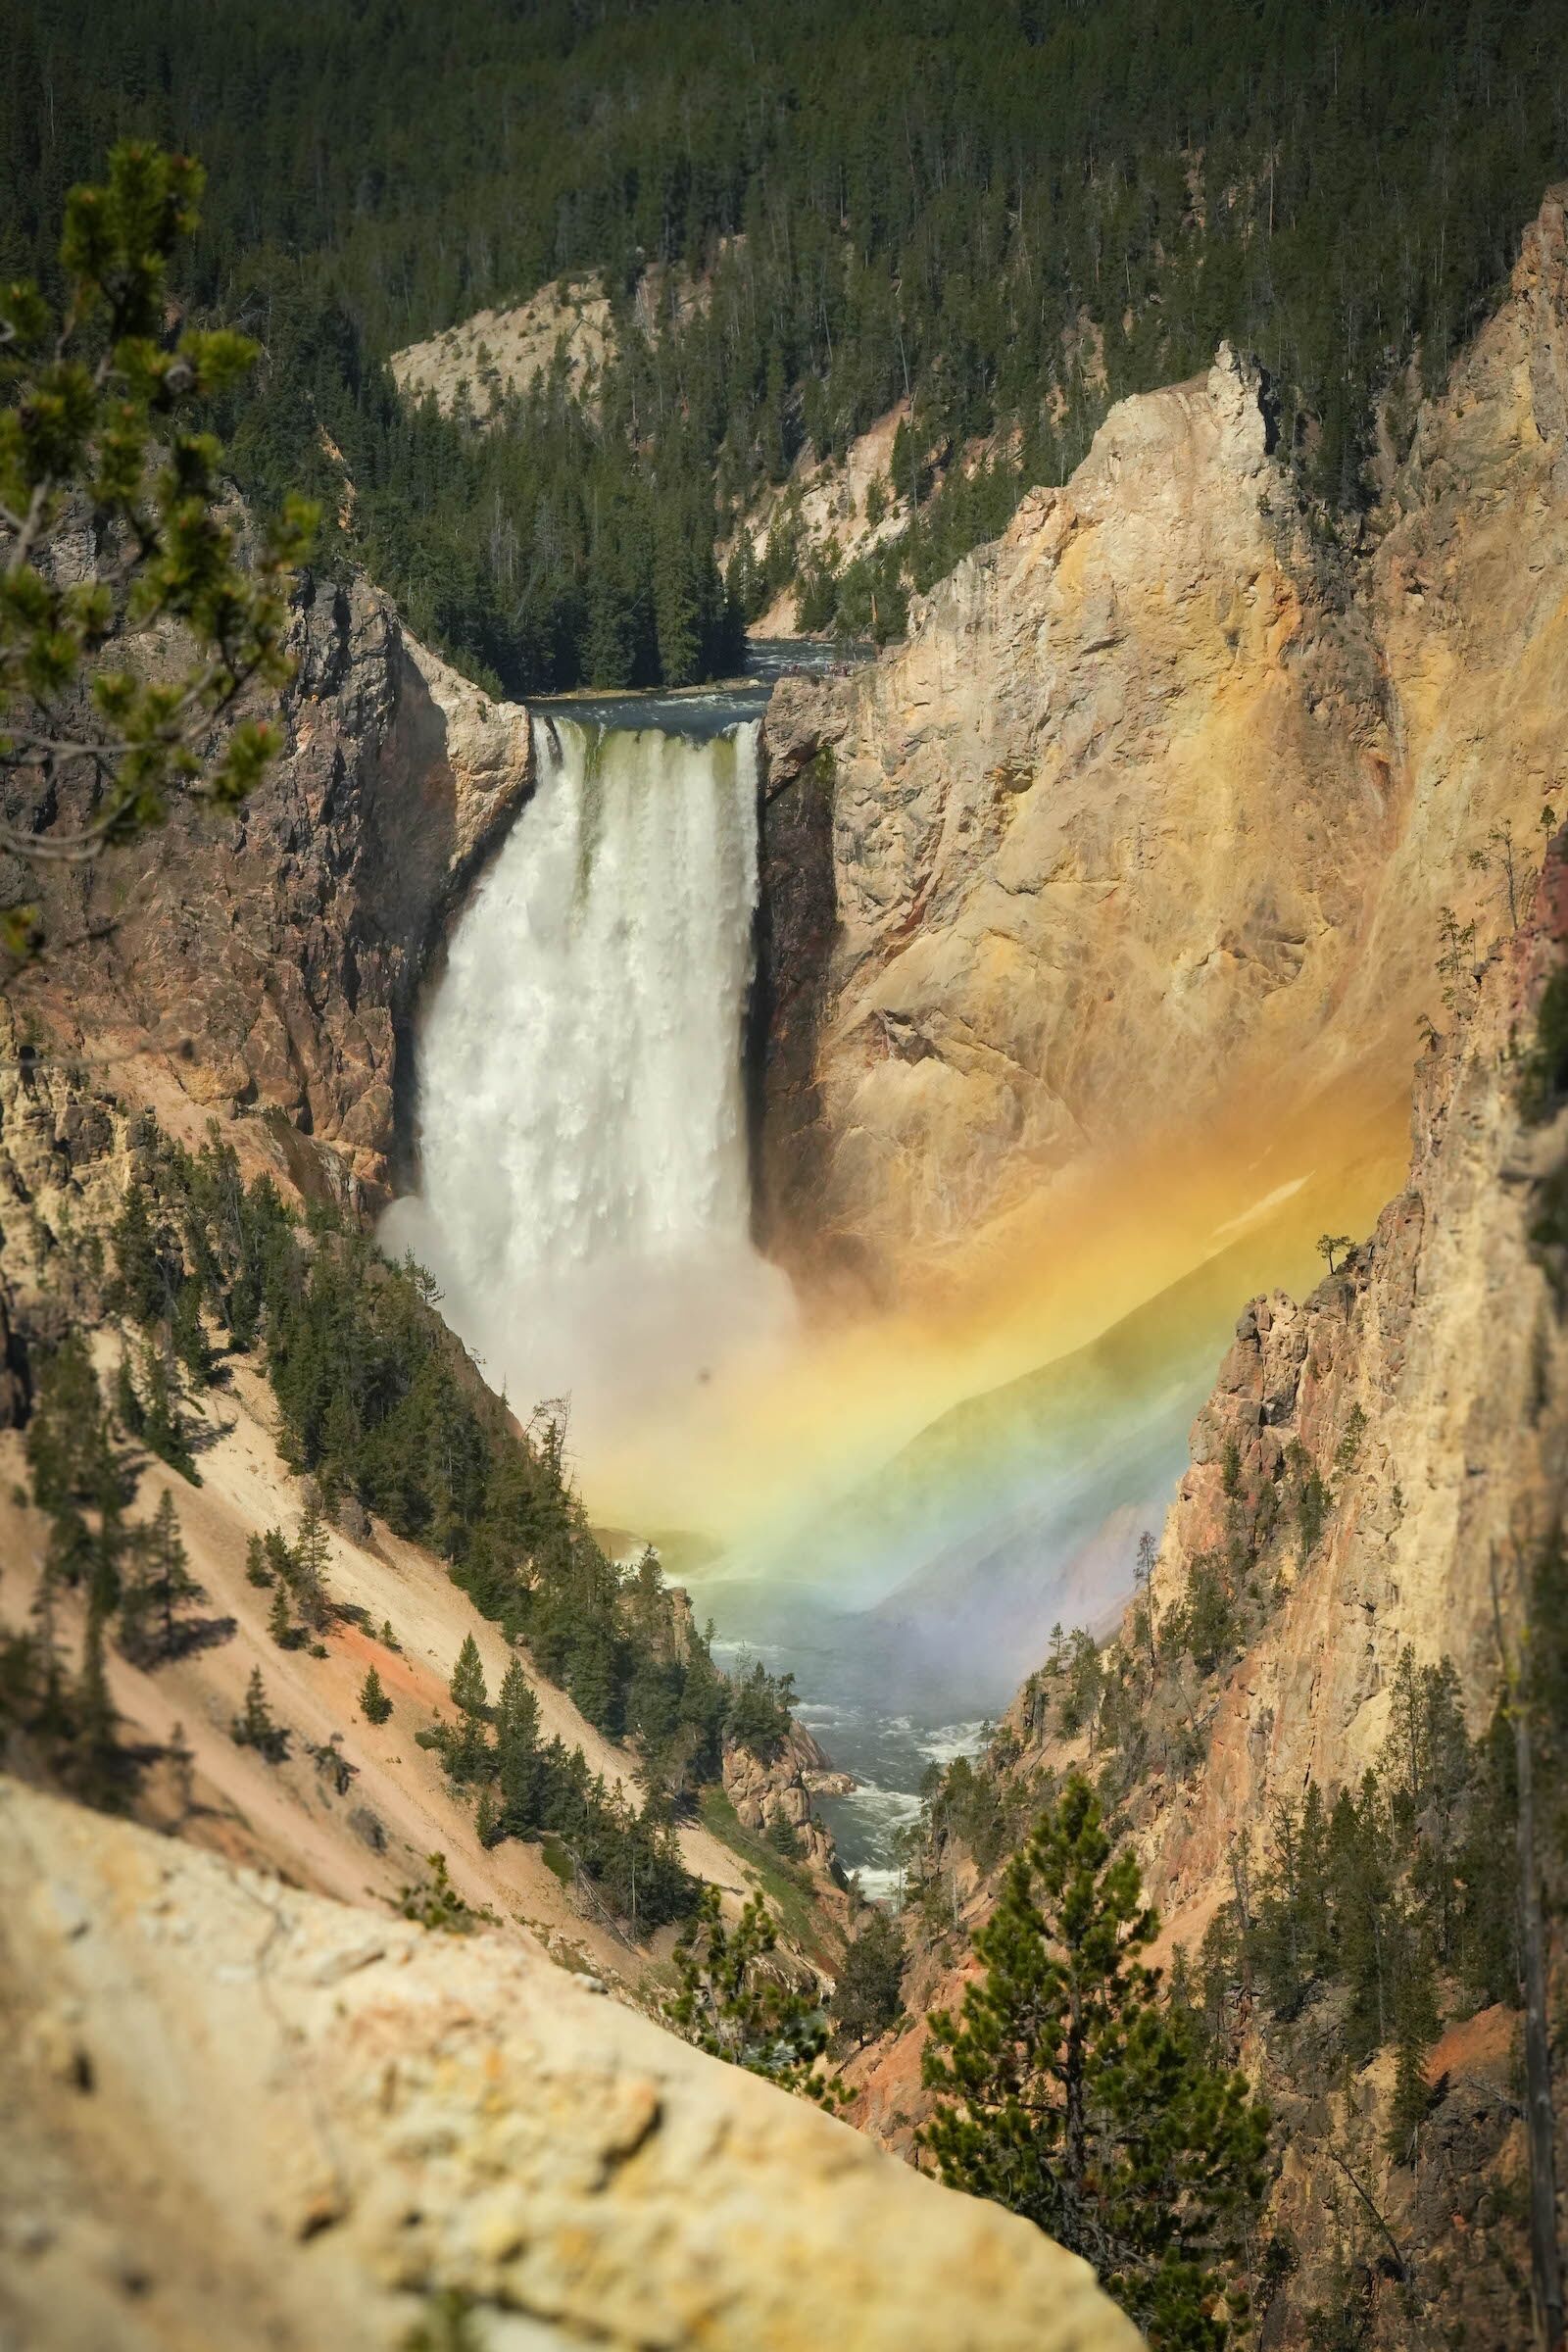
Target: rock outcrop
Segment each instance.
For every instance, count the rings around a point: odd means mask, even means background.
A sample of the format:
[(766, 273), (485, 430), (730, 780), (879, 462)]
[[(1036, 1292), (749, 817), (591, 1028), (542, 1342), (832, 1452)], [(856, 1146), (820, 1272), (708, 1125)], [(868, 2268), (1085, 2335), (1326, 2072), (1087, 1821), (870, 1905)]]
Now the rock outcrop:
[(136, 1100), (185, 1096), (191, 1125), (247, 1111), (269, 1118), (301, 1182), (359, 1183), (372, 1201), (385, 1196), (404, 1090), (412, 1090), (411, 1023), (416, 996), (463, 891), (531, 787), (531, 748), (526, 710), (489, 699), (407, 637), (387, 601), (359, 575), (342, 587), (307, 579), (299, 596), (291, 640), (300, 669), (284, 700), (286, 749), (241, 810), (221, 824), (182, 808), (167, 828), (95, 871), (50, 869), (43, 875), (50, 937), (60, 941), (107, 926), (103, 937), (14, 985), (15, 1004), (93, 1058), (114, 1058), (121, 1092)]
[(743, 1830), (760, 1838), (783, 1825), (792, 1833), (802, 1859), (814, 1869), (831, 1873), (835, 1860), (834, 1838), (814, 1814), (811, 1799), (817, 1793), (844, 1793), (855, 1785), (850, 1777), (834, 1770), (824, 1750), (806, 1727), (792, 1721), (787, 1735), (770, 1756), (762, 1757), (736, 1740), (726, 1740), (722, 1760), (722, 1785)]
[(0, 2136), (0, 2317), (11, 2340), (46, 2352), (340, 2347), (392, 2350), (460, 2311), (491, 2352), (569, 2344), (777, 2352), (852, 2343), (869, 2352), (1136, 2352), (1138, 2334), (1100, 2292), (1089, 2270), (1023, 2222), (916, 2179), (822, 2113), (699, 2053), (513, 1943), (452, 1937), (297, 1893), (187, 1848), (0, 1783), (0, 1996), (9, 2029)]
[[(1240, 1104), (1252, 1135), (1355, 1078), (1391, 1101), (1403, 1090), (1446, 904), (1471, 911), (1497, 885), (1465, 869), (1499, 826), (1528, 837), (1562, 769), (1568, 651), (1565, 353), (1568, 348), (1568, 242), (1558, 190), (1526, 236), (1509, 297), (1419, 419), (1407, 460), (1364, 550), (1350, 553), (1313, 534), (1271, 439), (1267, 388), (1254, 368), (1223, 349), (1206, 378), (1118, 405), (1068, 485), (1028, 495), (1002, 541), (969, 557), (914, 611), (908, 640), (853, 679), (781, 694), (768, 722), (769, 822), (805, 777), (831, 778), (834, 944), (826, 984), (808, 1014), (815, 1049), (804, 1068), (799, 1012), (785, 989), (763, 1123), (772, 1246), (795, 1266), (854, 1267), (872, 1296), (918, 1290), (1074, 1163), (1173, 1138), (1184, 1149)], [(812, 877), (804, 928), (822, 932), (821, 884)], [(798, 922), (786, 905), (771, 919), (784, 943)]]
[(1389, 1729), (1389, 1695), (1399, 1651), (1412, 1645), (1419, 1665), (1453, 1659), (1477, 1733), (1490, 1716), (1499, 1684), (1495, 1608), (1512, 1624), (1521, 1559), (1545, 1537), (1568, 1493), (1568, 1340), (1561, 1311), (1552, 1208), (1568, 1165), (1568, 1113), (1537, 1126), (1520, 1114), (1520, 1055), (1530, 1045), (1541, 985), (1568, 945), (1568, 876), (1559, 836), (1529, 921), (1498, 944), (1478, 978), (1463, 980), (1461, 1015), (1417, 1070), (1409, 1181), (1361, 1247), (1300, 1305), (1279, 1293), (1250, 1304), (1193, 1434), (1193, 1457), (1167, 1520), (1152, 1586), (1156, 1616), (1178, 1605), (1194, 1562), (1222, 1543), (1237, 1513), (1247, 1541), (1294, 1447), (1318, 1470), (1329, 1493), (1324, 1534), (1309, 1551), (1293, 1542), (1277, 1611), (1224, 1688), (1199, 1785), (1148, 1796), (1143, 1848), (1173, 1937), (1195, 1939), (1241, 1823), (1263, 1824), (1276, 1797), (1296, 1803), (1310, 1777), (1331, 1793), (1373, 1764)]

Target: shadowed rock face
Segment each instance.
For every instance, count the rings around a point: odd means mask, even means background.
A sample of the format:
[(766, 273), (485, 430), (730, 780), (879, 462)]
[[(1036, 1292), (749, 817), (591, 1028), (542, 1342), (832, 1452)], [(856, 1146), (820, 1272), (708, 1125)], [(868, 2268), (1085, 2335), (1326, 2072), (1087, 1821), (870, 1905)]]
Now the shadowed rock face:
[(0, 2318), (40, 2352), (86, 2346), (393, 2351), (441, 2289), (473, 2298), (477, 2338), (496, 2352), (567, 2344), (784, 2352), (849, 2344), (874, 2352), (1137, 2352), (1138, 2333), (1100, 2292), (1088, 2268), (1019, 2220), (918, 2179), (833, 2119), (686, 2045), (510, 1941), (456, 1938), (301, 1894), (171, 1842), (0, 1783), (0, 1996), (12, 2029), (0, 2103), (5, 2259), (0, 2265)]
[[(300, 672), (285, 698), (286, 751), (235, 817), (219, 824), (182, 809), (167, 830), (92, 874), (45, 872), (50, 935), (58, 939), (117, 917), (101, 946), (73, 952), (60, 979), (28, 980), (21, 996), (99, 1050), (123, 1053), (124, 1091), (135, 1098), (172, 1079), (196, 1109), (225, 1118), (241, 1110), (270, 1113), (274, 1137), (287, 1136), (294, 1176), (357, 1182), (374, 1201), (387, 1188), (397, 1116), (412, 1086), (411, 1025), (416, 993), (464, 888), (529, 790), (531, 756), (526, 711), (491, 701), (407, 638), (387, 602), (360, 576), (343, 588), (307, 581), (292, 633)], [(294, 1149), (297, 1135), (330, 1148), (325, 1157)]]
[[(908, 640), (852, 680), (781, 690), (768, 720), (764, 846), (805, 777), (831, 775), (833, 935), (827, 979), (810, 1005), (814, 1050), (806, 1070), (789, 943), (822, 919), (781, 904), (771, 917), (781, 962), (763, 1131), (769, 1244), (796, 1266), (856, 1263), (873, 1294), (916, 1287), (1076, 1159), (1134, 1149), (1156, 1128), (1198, 1135), (1223, 1106), (1298, 1104), (1351, 1075), (1402, 1089), (1432, 974), (1441, 906), (1476, 897), (1465, 857), (1500, 822), (1527, 836), (1559, 773), (1568, 699), (1568, 615), (1559, 591), (1568, 545), (1568, 248), (1558, 191), (1526, 235), (1509, 297), (1429, 406), (1365, 553), (1329, 552), (1312, 539), (1270, 437), (1260, 377), (1227, 349), (1205, 378), (1118, 405), (1069, 484), (1029, 494), (1003, 540), (968, 557), (914, 612)], [(826, 897), (815, 875), (801, 891), (812, 908)]]

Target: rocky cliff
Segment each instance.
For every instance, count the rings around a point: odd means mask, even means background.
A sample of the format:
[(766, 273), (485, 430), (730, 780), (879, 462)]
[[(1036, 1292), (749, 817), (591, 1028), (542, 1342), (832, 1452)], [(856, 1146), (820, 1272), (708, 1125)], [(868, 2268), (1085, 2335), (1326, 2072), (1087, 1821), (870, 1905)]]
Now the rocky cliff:
[[(831, 789), (832, 955), (819, 992), (780, 984), (763, 1120), (772, 1246), (808, 1275), (822, 1257), (876, 1298), (926, 1288), (989, 1235), (995, 1248), (1068, 1166), (1199, 1149), (1233, 1115), (1251, 1139), (1348, 1087), (1387, 1103), (1402, 1094), (1446, 904), (1473, 911), (1484, 890), (1464, 863), (1500, 827), (1526, 838), (1560, 779), (1568, 618), (1560, 588), (1568, 538), (1568, 248), (1559, 190), (1525, 236), (1509, 293), (1439, 397), (1420, 411), (1393, 490), (1360, 545), (1330, 540), (1301, 510), (1273, 440), (1267, 384), (1229, 349), (1203, 379), (1118, 405), (1069, 483), (1028, 496), (1003, 540), (969, 558), (915, 611), (907, 641), (852, 680), (781, 688), (767, 722), (770, 823), (794, 823), (802, 795)], [(823, 933), (824, 878), (818, 867), (771, 919), (781, 943)]]
[(234, 1139), (252, 1152), (272, 1152), (304, 1183), (359, 1184), (372, 1203), (386, 1197), (396, 1133), (409, 1134), (413, 1004), (464, 888), (529, 790), (531, 751), (526, 710), (491, 701), (408, 638), (386, 600), (358, 575), (343, 587), (307, 579), (297, 599), (291, 638), (299, 672), (284, 701), (285, 750), (241, 810), (221, 824), (182, 808), (166, 830), (101, 867), (0, 874), (7, 903), (43, 890), (53, 958), (12, 986), (15, 1008), (93, 1064), (113, 1062), (120, 1091), (198, 1132), (207, 1117), (250, 1113)]
[[(962, 1827), (938, 1830), (942, 1903), (917, 1931), (905, 2000), (916, 2022), (850, 2069), (860, 2081), (859, 2118), (880, 2139), (904, 2147), (926, 2106), (918, 2076), (924, 2013), (961, 1996), (967, 1930), (987, 1914), (997, 1888), (996, 1824), (1025, 1825), (1054, 1776), (1075, 1767), (1105, 1777), (1163, 1919), (1160, 1958), (1196, 1954), (1222, 1911), (1234, 1920), (1255, 1901), (1311, 1784), (1328, 1805), (1370, 1773), (1386, 1774), (1400, 1655), (1422, 1668), (1451, 1661), (1471, 1736), (1484, 1736), (1504, 1684), (1498, 1633), (1518, 1652), (1524, 1582), (1568, 1494), (1568, 1348), (1562, 1276), (1568, 1143), (1558, 1014), (1537, 1044), (1544, 991), (1568, 953), (1568, 873), (1559, 835), (1517, 928), (1455, 971), (1445, 1032), (1435, 1034), (1416, 1076), (1408, 1180), (1369, 1237), (1303, 1301), (1277, 1292), (1249, 1303), (1192, 1433), (1191, 1461), (1168, 1516), (1148, 1592), (1152, 1624), (1130, 1611), (1120, 1647), (1159, 1652), (1141, 1693), (1141, 1760), (1124, 1776), (1094, 1693), (1069, 1728), (1049, 1677), (1030, 1676), (984, 1764), (986, 1846)], [(1275, 2100), (1283, 2164), (1269, 2213), (1300, 2273), (1272, 2302), (1264, 2344), (1301, 2344), (1305, 2311), (1342, 2300), (1347, 2344), (1405, 2344), (1414, 2312), (1489, 2344), (1517, 2341), (1523, 2124), (1516, 2085), (1517, 2014), (1461, 2000), (1424, 2061), (1430, 2095), (1419, 2166), (1395, 2164), (1383, 2137), (1396, 2086), (1392, 2052), (1347, 2062), (1331, 1989), (1271, 2020), (1243, 1974), (1229, 1988), (1235, 2048)], [(1163, 1637), (1191, 1605), (1195, 1579), (1219, 1569), (1238, 1610), (1200, 1674)], [(1306, 1482), (1317, 1481), (1315, 1508), (1299, 1508)]]
[(818, 1740), (801, 1724), (792, 1722), (787, 1735), (771, 1754), (761, 1756), (735, 1740), (726, 1740), (722, 1764), (723, 1787), (743, 1830), (754, 1836), (772, 1835), (795, 1845), (801, 1858), (817, 1871), (832, 1872), (836, 1857), (833, 1838), (813, 1813), (813, 1795), (847, 1793), (855, 1785), (851, 1777), (835, 1770)]

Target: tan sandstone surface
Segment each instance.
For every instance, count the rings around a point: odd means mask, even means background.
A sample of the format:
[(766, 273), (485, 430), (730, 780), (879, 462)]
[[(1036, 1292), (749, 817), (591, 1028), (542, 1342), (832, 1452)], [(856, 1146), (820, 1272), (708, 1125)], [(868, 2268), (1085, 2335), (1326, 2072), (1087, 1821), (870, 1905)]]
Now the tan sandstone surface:
[(508, 396), (524, 394), (560, 365), (567, 387), (577, 397), (591, 398), (608, 358), (613, 355), (614, 333), (610, 302), (598, 278), (550, 281), (523, 304), (504, 309), (486, 309), (439, 334), (393, 353), (389, 365), (400, 391), (414, 403), (431, 397), (443, 414), (452, 414), (462, 396), (469, 414), (482, 423)]
[(472, 2297), (476, 2339), (497, 2352), (565, 2344), (814, 2352), (826, 2344), (932, 2352), (1136, 2352), (1138, 2334), (1100, 2293), (1087, 2267), (1019, 2220), (918, 2180), (822, 2113), (691, 2049), (514, 1945), (445, 1936), (294, 1892), (185, 1847), (0, 1783), (0, 1986), (9, 2045), (0, 2149), (6, 2247), (0, 2300), (11, 2342), (48, 2352), (230, 2347), (396, 2347), (440, 2291)]
[(1030, 493), (1003, 540), (970, 556), (913, 612), (908, 640), (850, 681), (785, 683), (767, 718), (770, 804), (782, 816), (792, 786), (831, 795), (829, 868), (808, 882), (817, 935), (824, 889), (832, 899), (830, 964), (818, 998), (771, 1040), (763, 1152), (772, 1243), (796, 1265), (841, 1243), (873, 1296), (913, 1289), (1028, 1212), (1064, 1168), (1144, 1153), (1198, 1152), (1238, 1104), (1254, 1135), (1348, 1088), (1392, 1107), (1402, 1096), (1432, 980), (1443, 905), (1472, 912), (1494, 887), (1465, 864), (1498, 824), (1532, 840), (1544, 798), (1562, 783), (1568, 544), (1568, 248), (1559, 190), (1525, 236), (1509, 296), (1421, 417), (1396, 488), (1361, 552), (1314, 536), (1272, 443), (1265, 385), (1227, 349), (1204, 379), (1118, 404), (1068, 485)]

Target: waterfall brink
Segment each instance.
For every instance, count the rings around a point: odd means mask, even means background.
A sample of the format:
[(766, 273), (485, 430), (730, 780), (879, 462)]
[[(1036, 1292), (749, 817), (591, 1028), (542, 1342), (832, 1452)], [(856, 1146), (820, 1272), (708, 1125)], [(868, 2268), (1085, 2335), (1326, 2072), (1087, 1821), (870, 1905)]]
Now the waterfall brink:
[(758, 728), (754, 722), (701, 743), (653, 730), (621, 731), (535, 714), (536, 790), (460, 922), (421, 1029), (417, 1060), (422, 1190), (388, 1212), (382, 1239), (428, 1264), (446, 1292), (446, 1314), (524, 1410), (536, 1396), (571, 1391), (580, 1428), (596, 1434), (714, 1375), (727, 1356), (781, 1338), (792, 1322), (787, 1284), (751, 1248), (747, 1123), (741, 1049), (758, 886)]

